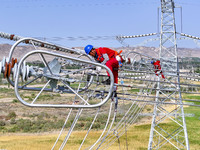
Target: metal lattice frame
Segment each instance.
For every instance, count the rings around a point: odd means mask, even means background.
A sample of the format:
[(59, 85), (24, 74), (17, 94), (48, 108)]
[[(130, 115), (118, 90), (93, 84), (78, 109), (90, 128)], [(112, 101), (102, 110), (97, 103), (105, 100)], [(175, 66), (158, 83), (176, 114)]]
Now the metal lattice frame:
[[(182, 103), (182, 99), (180, 85), (179, 71), (177, 55), (176, 32), (175, 20), (174, 15), (174, 8), (175, 8), (173, 0), (161, 0), (161, 22), (160, 45), (160, 53), (159, 55), (161, 62), (162, 69), (165, 70), (164, 72), (167, 82), (168, 83), (159, 82), (157, 83), (156, 96), (155, 101), (159, 102), (174, 101), (180, 105), (175, 105), (173, 108), (168, 105), (158, 103), (154, 105), (154, 110), (151, 129), (150, 134), (148, 150), (162, 148), (189, 149), (189, 145), (186, 125), (183, 107)], [(169, 88), (175, 91), (173, 92), (169, 92), (162, 90)], [(163, 80), (160, 76), (156, 79), (159, 81)], [(164, 125), (167, 121), (170, 125)], [(174, 100), (174, 98), (178, 98), (180, 100)], [(161, 99), (162, 96), (165, 99)]]
[[(16, 96), (21, 100), (17, 90), (35, 90), (40, 91), (36, 97), (29, 106), (38, 107), (45, 107), (48, 105), (34, 105), (36, 100), (43, 91), (60, 92), (67, 95), (73, 92), (75, 96), (70, 102), (70, 105), (55, 106), (55, 102), (48, 107), (65, 107), (70, 109), (59, 135), (52, 148), (55, 149), (60, 146), (60, 150), (66, 148), (69, 139), (79, 122), (79, 118), (90, 109), (90, 113), (93, 119), (80, 145), (79, 149), (84, 148), (84, 143), (88, 137), (100, 114), (106, 112), (107, 118), (102, 134), (97, 138), (96, 142), (86, 149), (106, 149), (116, 141), (120, 144), (119, 139), (122, 135), (127, 133), (127, 128), (134, 124), (140, 115), (146, 105), (154, 104), (154, 113), (151, 130), (149, 144), (149, 149), (189, 149), (188, 139), (183, 109), (183, 105), (198, 106), (200, 105), (182, 103), (183, 100), (199, 102), (198, 100), (186, 99), (182, 99), (181, 93), (185, 93), (198, 94), (194, 92), (181, 91), (180, 87), (187, 86), (200, 87), (198, 84), (190, 84), (180, 83), (180, 77), (187, 78), (188, 73), (179, 72), (177, 56), (176, 35), (174, 13), (174, 4), (173, 0), (161, 0), (162, 13), (161, 20), (160, 47), (160, 58), (163, 72), (166, 78), (166, 80), (156, 76), (153, 68), (150, 62), (153, 58), (145, 54), (142, 54), (132, 51), (126, 54), (124, 65), (119, 76), (120, 84), (114, 84), (119, 87), (117, 100), (111, 99), (107, 108), (102, 105), (88, 105), (92, 98), (103, 101), (106, 95), (111, 94), (112, 91), (107, 88), (99, 82), (99, 75), (101, 78), (108, 77), (104, 73), (106, 69), (104, 66), (78, 58), (84, 56), (84, 52), (79, 50), (61, 47), (56, 45), (35, 39), (29, 38), (23, 38), (12, 34), (8, 34), (0, 32), (0, 37), (12, 40), (17, 41), (12, 47), (8, 59), (3, 59), (0, 63), (0, 72), (5, 75), (12, 85), (14, 84), (9, 77), (11, 73), (14, 76)], [(34, 45), (34, 51), (30, 52), (23, 57), (18, 65), (16, 63), (13, 69), (8, 64), (11, 60), (15, 48), (20, 42), (24, 43)], [(41, 58), (46, 68), (29, 67), (25, 65), (25, 58), (33, 54), (38, 54)], [(74, 71), (65, 70), (65, 68), (60, 69), (60, 76), (56, 69), (52, 69), (60, 63), (63, 66), (72, 64), (84, 67)], [(42, 77), (46, 77), (48, 81), (42, 88), (28, 87), (29, 84)], [(65, 55), (42, 50), (37, 50), (36, 46), (47, 48), (53, 50), (77, 55), (74, 59)], [(157, 35), (157, 33), (139, 35), (116, 37), (124, 45), (123, 39), (127, 38), (136, 38)], [(75, 116), (70, 128), (66, 133), (65, 128), (70, 116)], [(103, 71), (97, 73), (96, 71), (91, 69), (91, 65), (97, 66), (101, 66)], [(45, 55), (51, 55), (57, 57), (48, 64)], [(50, 81), (62, 81), (65, 89), (55, 87), (57, 83)], [(27, 82), (21, 86), (17, 85), (20, 77)], [(192, 74), (189, 79), (200, 80), (199, 76)], [(79, 82), (74, 90), (69, 84), (74, 82)], [(181, 33), (182, 36), (198, 39), (200, 38)], [(74, 103), (79, 103), (79, 99), (83, 101), (81, 106)], [(139, 92), (131, 92), (132, 89), (139, 89)], [(125, 109), (124, 101), (129, 105)], [(29, 78), (31, 75), (38, 76), (35, 78)], [(120, 113), (119, 116), (116, 110), (117, 106)], [(64, 140), (60, 139), (61, 135), (65, 136)], [(40, 70), (43, 70), (42, 74), (38, 74)], [(156, 92), (156, 97), (153, 93), (154, 89)], [(51, 88), (46, 88), (49, 83)], [(80, 86), (84, 83), (88, 86)], [(104, 86), (105, 91), (100, 87)], [(62, 140), (61, 144), (57, 141)], [(94, 110), (92, 114), (91, 107)], [(28, 77), (30, 81), (26, 81)], [(4, 73), (9, 73), (8, 76)], [(83, 95), (85, 99), (81, 98)], [(163, 126), (166, 122), (168, 124)], [(128, 143), (126, 145), (128, 150)], [(73, 76), (70, 74), (76, 74)], [(93, 89), (88, 89), (90, 87)]]

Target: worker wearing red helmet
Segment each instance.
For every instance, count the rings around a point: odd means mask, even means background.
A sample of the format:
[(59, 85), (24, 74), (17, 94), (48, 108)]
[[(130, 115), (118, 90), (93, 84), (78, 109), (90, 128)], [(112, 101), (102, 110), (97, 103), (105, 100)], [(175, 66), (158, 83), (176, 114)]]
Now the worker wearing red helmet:
[(165, 77), (163, 73), (162, 72), (160, 62), (159, 60), (155, 60), (157, 61), (153, 61), (150, 63), (154, 65), (154, 71), (157, 76), (158, 76), (158, 74), (159, 72), (164, 80), (165, 78)]
[[(119, 53), (109, 48), (103, 47), (95, 48), (91, 45), (87, 45), (84, 49), (86, 53), (87, 54), (93, 56), (95, 60), (106, 65), (112, 72), (114, 76), (114, 83), (118, 84), (118, 72), (120, 64), (122, 67), (122, 58), (119, 54)], [(109, 78), (103, 83), (110, 84), (110, 78)], [(108, 76), (110, 77), (109, 73)]]

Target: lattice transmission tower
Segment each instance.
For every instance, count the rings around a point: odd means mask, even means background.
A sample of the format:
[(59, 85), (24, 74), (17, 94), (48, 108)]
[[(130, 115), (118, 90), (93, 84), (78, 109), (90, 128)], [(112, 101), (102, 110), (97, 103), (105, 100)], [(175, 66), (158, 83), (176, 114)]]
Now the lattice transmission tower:
[[(161, 31), (158, 33), (154, 33), (139, 35), (116, 37), (123, 44), (124, 38), (135, 38), (159, 35), (161, 37), (154, 39), (148, 41), (160, 40), (160, 48), (159, 55), (150, 56), (144, 53), (139, 53), (135, 51), (127, 51), (124, 55), (125, 61), (119, 75), (120, 83), (115, 84), (113, 75), (110, 69), (104, 65), (96, 62), (91, 58), (82, 50), (71, 48), (62, 47), (48, 42), (32, 38), (25, 38), (11, 34), (0, 32), (0, 38), (6, 38), (17, 42), (11, 47), (8, 59), (5, 56), (0, 63), (0, 72), (15, 89), (16, 96), (21, 103), (29, 107), (48, 108), (66, 108), (65, 112), (67, 115), (59, 134), (52, 148), (52, 149), (64, 149), (71, 146), (68, 141), (74, 139), (73, 132), (82, 125), (85, 116), (90, 118), (86, 120), (87, 124), (83, 125), (87, 131), (84, 136), (80, 137), (82, 142), (77, 147), (80, 149), (106, 149), (117, 141), (120, 149), (120, 137), (127, 133), (127, 129), (139, 120), (142, 112), (146, 112), (146, 105), (154, 105), (154, 111), (150, 133), (148, 149), (185, 149), (189, 150), (189, 145), (183, 105), (191, 105), (181, 102), (189, 99), (182, 99), (182, 93), (188, 93), (181, 89), (180, 85), (191, 86), (199, 88), (199, 84), (196, 84), (196, 79), (200, 82), (199, 74), (186, 74), (180, 73), (177, 54), (176, 31), (174, 12), (175, 7), (174, 0), (161, 0)], [(30, 44), (31, 50), (20, 59), (14, 58), (14, 54), (18, 52), (16, 47), (20, 44)], [(159, 57), (161, 66), (165, 79), (160, 77), (161, 72), (156, 74), (154, 66), (150, 62)], [(103, 117), (104, 122), (102, 124), (102, 133), (98, 135), (94, 138), (92, 131), (96, 131), (96, 126)], [(186, 84), (180, 83), (180, 77), (186, 80), (188, 76), (195, 81), (194, 83)], [(41, 99), (50, 92), (55, 93), (55, 98), (49, 99), (42, 102)], [(26, 65), (26, 61), (32, 61), (33, 58), (42, 64), (32, 66)], [(110, 75), (110, 84), (103, 83), (107, 77), (107, 71)], [(200, 40), (200, 38), (181, 33), (181, 35), (186, 37)], [(26, 93), (26, 96), (32, 97), (27, 99), (23, 96), (24, 90), (32, 92)], [(114, 86), (118, 86), (118, 90), (117, 94), (113, 92)], [(87, 143), (91, 138), (94, 142), (88, 147)], [(190, 99), (190, 101), (199, 102), (199, 100)], [(128, 148), (127, 135), (126, 137), (126, 147)], [(199, 94), (196, 92), (190, 92), (190, 94)], [(100, 72), (96, 67), (101, 67)], [(193, 106), (200, 106), (200, 105), (190, 104)], [(39, 87), (34, 86), (39, 84)]]
[[(162, 69), (165, 75), (166, 79), (164, 81), (161, 77), (157, 77), (157, 81), (156, 96), (155, 101), (159, 103), (154, 105), (154, 109), (152, 123), (150, 133), (148, 150), (154, 149), (168, 148), (173, 149), (189, 149), (189, 145), (186, 125), (183, 107), (182, 103), (182, 99), (180, 86), (180, 82), (178, 60), (177, 53), (176, 32), (176, 28), (174, 12), (175, 7), (174, 0), (161, 0), (161, 14), (160, 49), (159, 58), (161, 62)], [(169, 105), (161, 104), (167, 101), (174, 102), (176, 103), (173, 107), (169, 107)]]

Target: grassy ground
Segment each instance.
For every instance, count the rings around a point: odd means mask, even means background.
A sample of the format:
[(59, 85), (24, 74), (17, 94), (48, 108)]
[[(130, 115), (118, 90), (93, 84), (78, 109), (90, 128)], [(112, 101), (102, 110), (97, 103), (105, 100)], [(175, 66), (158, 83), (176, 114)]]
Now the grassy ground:
[[(0, 137), (0, 149), (15, 150), (47, 150), (51, 149), (58, 135), (58, 133), (49, 133), (29, 134), (14, 133), (16, 134), (1, 134)], [(150, 124), (146, 124), (142, 125), (133, 126), (128, 130), (127, 137), (128, 149), (135, 150), (142, 150), (147, 149), (148, 145), (149, 136), (150, 128)], [(189, 107), (185, 108), (185, 113), (193, 113), (194, 115), (195, 116), (186, 117), (187, 128), (189, 140), (190, 148), (192, 150), (199, 150), (200, 148), (200, 123), (199, 119), (200, 119), (199, 109), (196, 107)], [(75, 150), (79, 148), (81, 141), (85, 135), (86, 131), (75, 131), (72, 135), (72, 136), (66, 145), (65, 149), (70, 150)], [(115, 150), (119, 149), (123, 150), (127, 149), (126, 144), (126, 135), (123, 135), (120, 139), (120, 140), (115, 142), (112, 146), (107, 149), (111, 150)], [(83, 148), (86, 148), (92, 145), (100, 134), (101, 134), (101, 131), (93, 131), (92, 134), (89, 139), (87, 139)], [(59, 140), (58, 144), (59, 143), (61, 144), (62, 140)], [(54, 148), (58, 150), (58, 147)], [(64, 139), (64, 136), (61, 138)]]
[[(185, 114), (189, 114), (193, 116), (192, 117), (190, 116), (188, 117), (186, 116), (187, 131), (188, 133), (189, 142), (191, 149), (198, 150), (200, 149), (200, 108), (198, 107), (188, 107), (184, 108), (184, 110)], [(194, 95), (192, 96), (188, 95), (183, 97), (193, 99), (200, 100), (200, 96), (196, 95), (195, 97)], [(199, 101), (194, 104), (200, 105)]]
[[(28, 133), (0, 133), (0, 149), (13, 150), (47, 150), (51, 149), (59, 133), (51, 132), (53, 133), (40, 133), (36, 134)], [(185, 120), (186, 118), (187, 129), (190, 147), (191, 150), (200, 150), (200, 107), (184, 107), (185, 114), (190, 114), (190, 116), (186, 115)], [(129, 150), (146, 150), (148, 146), (150, 127), (151, 127), (150, 123), (148, 124), (143, 124), (135, 126), (130, 127), (127, 134), (127, 141)], [(78, 149), (83, 138), (87, 131), (74, 131), (71, 138), (66, 145), (65, 149), (70, 150), (76, 150)], [(112, 146), (107, 149), (110, 150), (119, 150), (117, 149), (125, 150), (127, 149), (126, 144), (126, 135), (123, 135), (120, 140), (115, 142)], [(12, 100), (8, 103), (3, 103), (5, 104), (4, 108), (7, 110), (17, 111), (14, 109), (20, 109), (16, 112), (24, 112), (26, 107), (22, 107), (21, 103), (16, 103)], [(83, 149), (88, 147), (92, 145), (99, 136), (102, 131), (93, 131), (90, 137), (86, 141)], [(5, 94), (2, 96), (9, 98), (14, 97), (13, 91), (8, 89), (0, 89), (3, 90), (0, 95), (3, 93)], [(183, 98), (188, 99), (196, 99), (200, 100), (200, 96), (196, 95), (191, 95), (183, 95)], [(64, 137), (64, 136), (58, 142), (60, 145)], [(32, 111), (36, 113), (35, 109), (31, 109)], [(167, 126), (171, 125), (170, 123), (166, 123)], [(59, 114), (61, 115), (57, 117), (63, 116), (63, 114)], [(57, 110), (52, 111), (55, 113)], [(58, 150), (58, 147), (54, 148)], [(199, 105), (200, 103), (195, 103)], [(1, 108), (0, 111), (3, 112)], [(19, 113), (16, 114), (19, 115)]]
[[(43, 134), (9, 134), (1, 135), (0, 138), (0, 149), (15, 150), (47, 150), (51, 149), (58, 135), (58, 133), (46, 134), (47, 133)], [(148, 138), (150, 129), (150, 125), (140, 125), (142, 126), (137, 126), (131, 127), (127, 134), (128, 138), (127, 143), (128, 141), (128, 149), (136, 149), (140, 150), (147, 149), (148, 143)], [(86, 131), (75, 131), (72, 136), (68, 142), (65, 148), (65, 149), (70, 150), (75, 150), (79, 148), (81, 141), (85, 135)], [(121, 150), (122, 149), (127, 149), (126, 144), (126, 135), (125, 135), (120, 138), (119, 143), (118, 142), (118, 141), (110, 147), (108, 148), (114, 150), (119, 149), (119, 145)], [(87, 139), (85, 144), (83, 148), (86, 148), (92, 145), (100, 134), (101, 134), (101, 131), (95, 131), (97, 132), (92, 132), (92, 137), (89, 139)], [(62, 140), (59, 140), (60, 145), (61, 144)], [(55, 147), (56, 150), (59, 147)], [(64, 137), (61, 138), (64, 139)]]
[[(3, 132), (0, 136), (0, 149), (15, 150), (47, 150), (51, 149), (59, 133), (48, 133), (50, 134), (45, 133), (33, 134), (27, 133), (21, 134), (23, 133), (12, 133), (14, 134), (9, 133), (3, 134)], [(187, 129), (188, 133), (190, 148), (192, 150), (199, 150), (200, 148), (200, 118), (199, 107), (186, 107), (184, 110), (186, 114), (193, 114), (193, 116), (186, 116)], [(128, 149), (139, 150), (147, 149), (148, 145), (149, 136), (150, 128), (151, 124), (146, 124), (142, 125), (133, 126), (128, 130), (127, 137)], [(70, 150), (75, 150), (79, 148), (81, 141), (85, 135), (86, 131), (75, 131), (72, 135), (72, 136), (66, 145), (65, 149)], [(123, 150), (127, 149), (126, 144), (126, 135), (123, 135), (120, 139), (120, 140), (115, 142), (112, 146), (108, 148), (109, 150), (113, 149), (115, 150), (119, 149)], [(97, 138), (101, 133), (101, 131), (93, 131), (92, 134), (89, 139), (87, 139), (83, 148), (89, 147), (90, 146), (94, 143)], [(59, 140), (60, 145), (62, 141), (63, 140)], [(58, 147), (54, 148), (58, 150)], [(61, 138), (64, 139), (64, 136)]]

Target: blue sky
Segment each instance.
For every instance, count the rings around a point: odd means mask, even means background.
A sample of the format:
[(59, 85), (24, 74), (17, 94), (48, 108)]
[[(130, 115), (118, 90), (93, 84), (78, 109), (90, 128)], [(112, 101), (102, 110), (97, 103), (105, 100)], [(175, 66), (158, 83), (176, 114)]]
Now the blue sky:
[[(114, 38), (118, 35), (134, 35), (152, 33), (158, 32), (158, 21), (157, 10), (160, 5), (160, 0), (1, 0), (0, 18), (1, 20), (0, 31), (2, 32), (15, 34), (24, 37), (31, 37), (46, 38), (47, 41), (67, 47), (71, 47), (84, 46), (88, 44), (92, 44), (96, 46), (118, 47), (122, 45)], [(199, 17), (200, 11), (200, 0), (175, 0), (176, 6), (182, 6), (183, 32), (192, 35), (200, 37), (200, 21)], [(181, 24), (180, 17), (180, 8), (176, 8), (176, 18), (177, 32), (181, 32), (180, 29)], [(179, 47), (198, 47), (190, 40), (184, 40), (184, 42), (180, 42)], [(138, 39), (127, 40), (128, 44), (135, 46), (145, 40), (143, 37)], [(8, 40), (0, 39), (0, 43), (8, 43)], [(70, 38), (74, 40), (69, 40)]]

